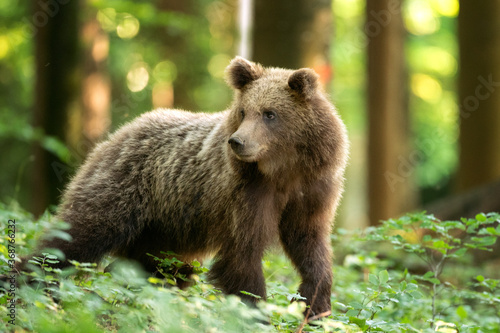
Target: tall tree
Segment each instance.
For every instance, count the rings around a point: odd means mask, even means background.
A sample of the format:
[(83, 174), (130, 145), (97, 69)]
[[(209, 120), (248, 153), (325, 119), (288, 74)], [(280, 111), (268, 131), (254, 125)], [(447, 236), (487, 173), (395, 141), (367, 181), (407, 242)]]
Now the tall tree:
[(313, 67), (322, 74), (323, 82), (328, 80), (329, 49), (331, 37), (331, 0), (301, 0), (295, 1), (279, 0), (273, 1), (255, 0), (254, 7), (253, 54), (252, 59), (267, 66), (278, 66), (288, 68)]
[(392, 217), (412, 208), (413, 204), (411, 170), (411, 153), (409, 149), (406, 81), (406, 74), (404, 60), (404, 30), (402, 20), (401, 0), (388, 0), (372, 1), (366, 0), (366, 18), (365, 31), (368, 42), (368, 57), (367, 61), (368, 77), (368, 113), (369, 125), (368, 144), (368, 172), (369, 218), (372, 225), (377, 224), (380, 220)]
[[(36, 75), (33, 127), (42, 129), (46, 135), (65, 141), (69, 114), (72, 108), (78, 107), (78, 63), (79, 59), (78, 34), (78, 22), (79, 0), (73, 0), (64, 2), (50, 1), (39, 1), (33, 2), (33, 13), (35, 41), (35, 61)], [(42, 147), (40, 143), (36, 143), (34, 149), (35, 162), (33, 176), (33, 213), (38, 214), (43, 212), (50, 203), (55, 205), (66, 180), (67, 173), (61, 172), (61, 168), (64, 164), (59, 158)]]
[[(229, 94), (225, 98), (215, 92), (224, 89), (227, 94), (229, 90), (223, 82), (223, 69), (229, 62), (228, 56), (234, 53), (234, 46), (233, 42), (235, 34), (234, 27), (236, 0), (209, 1), (189, 0), (159, 0), (154, 3), (159, 11), (166, 12), (178, 16), (181, 20), (166, 20), (161, 26), (157, 25), (155, 29), (143, 29), (143, 35), (147, 31), (151, 40), (161, 44), (157, 46), (158, 53), (176, 65), (183, 73), (179, 72), (174, 81), (156, 85), (153, 91), (153, 101), (155, 106), (173, 107), (191, 110), (217, 110), (225, 106), (229, 99)], [(163, 105), (156, 103), (157, 97), (163, 98)], [(214, 85), (214, 77), (218, 77), (221, 80)]]
[(459, 85), (460, 132), (459, 146), (460, 150), (458, 181), (458, 190), (463, 191), (500, 179), (500, 33), (500, 0), (474, 2), (470, 1), (460, 1), (460, 11), (458, 21), (458, 29), (460, 64)]

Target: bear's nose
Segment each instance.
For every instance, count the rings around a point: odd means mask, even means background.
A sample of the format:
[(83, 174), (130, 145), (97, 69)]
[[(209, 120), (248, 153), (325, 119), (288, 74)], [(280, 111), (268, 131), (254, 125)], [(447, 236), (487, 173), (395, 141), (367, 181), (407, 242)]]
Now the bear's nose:
[(238, 137), (230, 137), (230, 138), (228, 141), (228, 142), (231, 146), (232, 149), (236, 152), (240, 151), (243, 147), (244, 146), (244, 142)]

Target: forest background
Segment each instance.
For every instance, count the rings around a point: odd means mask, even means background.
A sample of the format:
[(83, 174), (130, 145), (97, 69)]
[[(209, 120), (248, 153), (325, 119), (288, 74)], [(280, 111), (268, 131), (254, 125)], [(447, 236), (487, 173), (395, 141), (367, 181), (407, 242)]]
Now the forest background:
[[(332, 241), (337, 254), (333, 295), (334, 315), (322, 325), (356, 331), (384, 330), (389, 331), (437, 329), (440, 317), (451, 331), (497, 332), (500, 324), (499, 244), (498, 214), (486, 214), (500, 209), (500, 1), (416, 0), (272, 0), (138, 0), (42, 0), (38, 1), (0, 0), (0, 149), (1, 153), (0, 194), (2, 226), (13, 217), (22, 223), (18, 233), (21, 254), (26, 254), (45, 230), (55, 228), (45, 212), (55, 209), (65, 185), (94, 145), (124, 123), (149, 110), (160, 107), (212, 112), (228, 108), (233, 94), (224, 82), (224, 69), (237, 53), (265, 65), (291, 68), (310, 67), (319, 72), (321, 81), (348, 127), (351, 149), (346, 188)], [(56, 321), (65, 322), (60, 331), (72, 331), (79, 325), (116, 331), (121, 327), (140, 327), (146, 322), (160, 331), (169, 325), (201, 325), (241, 330), (241, 323), (230, 321), (248, 312), (230, 299), (217, 303), (203, 303), (214, 290), (204, 285), (187, 296), (143, 286), (139, 295), (94, 271), (89, 279), (73, 281), (100, 294), (103, 303), (80, 291), (60, 289), (61, 308), (46, 290), (20, 289), (25, 305), (18, 314), (23, 321), (23, 331), (43, 327), (52, 332)], [(283, 256), (273, 254), (264, 262), (265, 276), (283, 282), (270, 288), (270, 306), (285, 306), (294, 296), (298, 281)], [(302, 330), (299, 308), (274, 311), (273, 325), (280, 331)], [(166, 322), (155, 311), (163, 306), (166, 293), (182, 306), (164, 309), (177, 314), (178, 321)], [(10, 234), (6, 225), (0, 244), (3, 262), (8, 263)], [(420, 214), (397, 218), (406, 212), (426, 210), (448, 223)], [(401, 249), (424, 258), (425, 265), (399, 253)], [(392, 251), (383, 246), (370, 247), (371, 241), (391, 241)], [(58, 279), (44, 270), (40, 261), (42, 280)], [(214, 322), (204, 317), (196, 302), (201, 302)], [(362, 232), (362, 236), (349, 236), (346, 229)], [(81, 307), (71, 307), (77, 294)], [(454, 261), (443, 273), (443, 262)], [(2, 297), (0, 307), (5, 307), (9, 299)]]
[[(410, 210), (426, 208), (451, 218), (485, 210), (499, 210), (498, 203), (486, 202), (484, 191), (474, 193), (467, 206), (457, 195), (500, 180), (500, 60), (500, 35), (497, 0), (475, 4), (453, 0), (415, 0), (399, 1), (323, 0), (288, 2), (191, 0), (182, 2), (166, 0), (146, 1), (42, 1), (31, 3), (15, 0), (0, 3), (0, 144), (2, 159), (0, 198), (7, 203), (12, 199), (36, 215), (57, 204), (64, 186), (93, 145), (122, 124), (153, 108), (162, 107), (212, 112), (228, 108), (233, 94), (224, 82), (224, 69), (233, 55), (240, 54), (266, 65), (292, 68), (311, 67), (320, 73), (322, 81), (348, 127), (352, 145), (346, 192), (339, 224), (348, 228), (365, 226)], [(497, 184), (486, 193), (500, 195)]]

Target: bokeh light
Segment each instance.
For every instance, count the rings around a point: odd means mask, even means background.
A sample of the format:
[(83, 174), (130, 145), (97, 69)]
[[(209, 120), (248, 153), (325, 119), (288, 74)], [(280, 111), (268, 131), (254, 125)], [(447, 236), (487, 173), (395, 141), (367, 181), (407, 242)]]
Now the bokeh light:
[(432, 73), (444, 76), (454, 75), (457, 71), (457, 60), (448, 50), (438, 47), (431, 46), (425, 47), (421, 47), (412, 49), (409, 56), (412, 67), (417, 71)]
[(117, 14), (115, 9), (113, 8), (104, 8), (106, 9), (99, 10), (97, 14), (97, 19), (99, 22), (102, 29), (108, 32), (110, 32), (115, 31), (116, 27), (116, 18)]
[(443, 16), (450, 17), (455, 17), (458, 15), (459, 9), (459, 1), (457, 0), (432, 0), (431, 3), (432, 8), (438, 13)]
[(140, 24), (137, 18), (128, 13), (124, 13), (119, 16), (119, 22), (116, 28), (117, 34), (120, 38), (126, 39), (130, 39), (136, 36), (140, 29)]
[(215, 54), (210, 60), (208, 64), (208, 70), (210, 74), (214, 77), (219, 78), (223, 78), (225, 69), (228, 65), (231, 60), (230, 56), (226, 54)]
[(442, 88), (440, 83), (436, 79), (431, 76), (424, 74), (418, 73), (411, 76), (411, 88), (413, 93), (424, 100), (430, 102), (434, 102), (438, 101), (441, 97), (442, 93)]
[(177, 75), (177, 68), (175, 64), (171, 61), (167, 60), (159, 62), (154, 68), (153, 71), (153, 77), (159, 82), (166, 82), (171, 83), (176, 79)]
[(440, 24), (437, 18), (433, 9), (428, 1), (420, 0), (413, 0), (408, 2), (405, 11), (404, 20), (407, 30), (411, 33), (415, 35), (424, 35), (431, 34), (435, 32), (440, 28)]
[(147, 64), (143, 62), (139, 62), (134, 64), (128, 72), (127, 75), (127, 85), (130, 91), (137, 92), (143, 90), (147, 85), (149, 81), (149, 73), (147, 68)]
[(6, 57), (9, 52), (9, 44), (8, 39), (6, 36), (2, 35), (0, 35), (0, 59)]

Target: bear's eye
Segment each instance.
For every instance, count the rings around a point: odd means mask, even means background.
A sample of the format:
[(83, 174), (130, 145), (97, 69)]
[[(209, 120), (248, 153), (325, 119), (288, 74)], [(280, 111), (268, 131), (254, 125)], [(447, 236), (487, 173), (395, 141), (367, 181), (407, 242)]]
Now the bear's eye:
[(263, 112), (263, 116), (265, 120), (272, 120), (276, 119), (277, 115), (275, 111), (271, 110), (267, 110)]
[(244, 109), (240, 109), (240, 113), (242, 120), (244, 118), (245, 114), (245, 113)]

